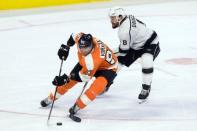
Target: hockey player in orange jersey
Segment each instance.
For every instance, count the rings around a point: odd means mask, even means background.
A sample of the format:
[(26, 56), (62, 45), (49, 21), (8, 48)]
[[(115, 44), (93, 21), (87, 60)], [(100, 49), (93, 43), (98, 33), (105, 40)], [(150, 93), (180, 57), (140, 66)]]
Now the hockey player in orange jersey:
[(73, 114), (75, 114), (78, 110), (82, 109), (87, 106), (87, 104), (94, 100), (97, 96), (106, 90), (113, 82), (113, 81), (117, 74), (116, 75), (117, 65), (118, 63), (117, 58), (113, 53), (108, 47), (108, 46), (101, 41), (95, 38), (90, 34), (79, 33), (79, 34), (74, 35), (72, 34), (68, 40), (66, 45), (61, 45), (60, 49), (58, 51), (58, 55), (61, 60), (66, 60), (68, 56), (70, 47), (74, 45), (75, 44), (77, 45), (78, 53), (78, 57), (79, 61), (75, 66), (68, 77), (65, 73), (61, 76), (56, 76), (53, 81), (52, 83), (56, 86), (58, 87), (57, 90), (56, 98), (54, 98), (54, 94), (52, 93), (45, 99), (41, 101), (41, 107), (45, 107), (52, 103), (53, 98), (54, 99), (56, 100), (66, 93), (67, 91), (73, 87), (79, 82), (87, 82), (91, 80), (93, 82), (90, 86), (80, 98), (78, 98), (74, 106), (70, 108), (69, 112)]

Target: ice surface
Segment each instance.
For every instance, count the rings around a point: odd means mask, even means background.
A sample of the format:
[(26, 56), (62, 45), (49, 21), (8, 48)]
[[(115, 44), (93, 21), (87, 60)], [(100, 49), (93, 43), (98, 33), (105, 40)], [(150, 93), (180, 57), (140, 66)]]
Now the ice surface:
[[(49, 130), (90, 131), (88, 130), (101, 131), (145, 131), (149, 130), (154, 131), (170, 131), (175, 130), (184, 131), (186, 130), (193, 131), (197, 130), (197, 71), (197, 42), (196, 38), (197, 32), (197, 1), (191, 1), (189, 2), (180, 2), (131, 6), (127, 6), (128, 13), (133, 13), (138, 18), (145, 22), (149, 27), (155, 29), (158, 33), (162, 50), (155, 63), (155, 72), (153, 81), (151, 94), (147, 102), (143, 104), (138, 104), (137, 97), (140, 91), (141, 85), (141, 68), (138, 60), (129, 68), (124, 68), (117, 77), (114, 83), (107, 94), (99, 97), (86, 108), (78, 113), (82, 120), (80, 124), (72, 121), (67, 117), (68, 113), (68, 109), (72, 106), (81, 90), (83, 84), (78, 85), (56, 102), (52, 114), (49, 128), (46, 124), (47, 119), (50, 108), (45, 109), (40, 107), (39, 102), (48, 95), (49, 91), (53, 89), (51, 82), (54, 76), (58, 74), (60, 63), (57, 55), (57, 51), (61, 43), (65, 43), (72, 32), (86, 32), (91, 33), (105, 42), (112, 48), (118, 46), (118, 39), (116, 30), (112, 30), (109, 22), (107, 9), (101, 9), (60, 12), (44, 14), (0, 18), (0, 82), (1, 86), (0, 91), (0, 131), (11, 131), (15, 130), (20, 131)], [(77, 61), (76, 48), (72, 48), (68, 59), (64, 64), (63, 72), (69, 73)], [(175, 58), (183, 61), (177, 65), (172, 62), (166, 62)], [(56, 122), (63, 122), (62, 126), (56, 126)], [(187, 59), (189, 64), (185, 64)]]

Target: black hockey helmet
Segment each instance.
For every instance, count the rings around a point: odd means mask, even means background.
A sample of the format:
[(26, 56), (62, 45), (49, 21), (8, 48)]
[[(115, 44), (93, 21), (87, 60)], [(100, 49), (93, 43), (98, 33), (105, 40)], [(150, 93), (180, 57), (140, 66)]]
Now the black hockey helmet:
[(91, 34), (83, 34), (79, 40), (79, 48), (83, 48), (90, 47), (92, 45), (92, 41), (93, 39)]

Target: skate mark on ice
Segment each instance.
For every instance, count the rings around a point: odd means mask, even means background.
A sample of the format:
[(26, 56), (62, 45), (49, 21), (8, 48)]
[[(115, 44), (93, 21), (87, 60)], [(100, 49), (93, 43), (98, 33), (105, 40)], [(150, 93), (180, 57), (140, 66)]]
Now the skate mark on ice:
[[(155, 118), (151, 117), (147, 118), (127, 118), (109, 117), (111, 116), (107, 117), (99, 118), (99, 117), (97, 118), (93, 116), (82, 116), (81, 118), (84, 120), (98, 120), (115, 121), (197, 121), (197, 118), (192, 118), (180, 117), (174, 118), (176, 117), (172, 118)], [(14, 111), (4, 110), (0, 109), (0, 113), (7, 113), (15, 115), (22, 115), (26, 116), (39, 117), (46, 117), (47, 119), (48, 114), (40, 114), (32, 113), (20, 112)], [(65, 116), (55, 115), (54, 115), (50, 117), (59, 118), (66, 118), (65, 121), (69, 121), (71, 120), (67, 118), (66, 113)]]

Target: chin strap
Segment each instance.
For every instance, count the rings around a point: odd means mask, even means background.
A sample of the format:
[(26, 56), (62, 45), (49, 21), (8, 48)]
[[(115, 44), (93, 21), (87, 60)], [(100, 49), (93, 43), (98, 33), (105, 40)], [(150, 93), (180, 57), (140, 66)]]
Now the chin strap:
[(124, 17), (120, 20), (119, 21), (119, 25), (120, 25), (129, 17), (126, 16)]

